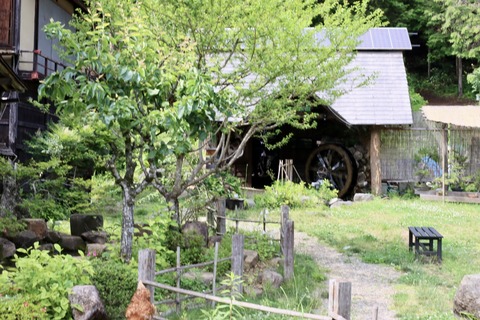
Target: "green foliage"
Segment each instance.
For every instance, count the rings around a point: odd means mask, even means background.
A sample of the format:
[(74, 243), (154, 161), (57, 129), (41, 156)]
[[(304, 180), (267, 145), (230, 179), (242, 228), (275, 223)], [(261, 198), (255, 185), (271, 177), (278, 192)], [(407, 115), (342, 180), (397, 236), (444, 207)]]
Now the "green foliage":
[(0, 235), (3, 234), (8, 234), (12, 235), (24, 230), (25, 230), (26, 226), (25, 222), (19, 220), (15, 217), (11, 216), (5, 216), (0, 219)]
[(43, 319), (47, 320), (51, 318), (49, 316), (46, 312), (46, 308), (31, 302), (37, 299), (28, 295), (17, 294), (13, 296), (0, 296), (0, 313), (2, 316), (2, 320), (16, 320), (20, 319), (29, 320), (39, 320)]
[(411, 88), (409, 88), (410, 104), (411, 102), (412, 111), (418, 111), (424, 106), (428, 103), (419, 93), (415, 92), (415, 90)]
[(182, 265), (186, 265), (193, 264), (205, 261), (205, 240), (203, 236), (195, 232), (187, 232), (182, 234), (182, 242), (180, 246), (182, 250), (181, 261)]
[(318, 190), (307, 188), (304, 182), (296, 183), (289, 181), (282, 182), (276, 180), (272, 186), (266, 186), (264, 193), (255, 196), (255, 202), (256, 206), (264, 208), (274, 209), (278, 208), (282, 205), (287, 205), (291, 208), (308, 207), (322, 205), (329, 200), (336, 197), (338, 192), (332, 188), (330, 182), (325, 179)]
[(480, 68), (476, 68), (471, 74), (467, 75), (467, 80), (469, 84), (471, 84), (473, 92), (477, 94), (480, 94)]
[(93, 268), (95, 271), (92, 277), (92, 284), (95, 285), (105, 306), (107, 314), (110, 319), (124, 319), (126, 310), (131, 298), (136, 290), (137, 284), (137, 272), (131, 266), (114, 259), (92, 259), (91, 261)]
[(244, 319), (244, 313), (242, 308), (233, 305), (233, 301), (237, 300), (242, 298), (242, 294), (235, 288), (243, 282), (240, 277), (236, 276), (232, 272), (227, 274), (227, 278), (222, 281), (220, 284), (226, 286), (226, 289), (222, 290), (221, 294), (229, 297), (229, 304), (225, 304), (221, 303), (217, 304), (214, 309), (206, 310), (201, 310), (202, 314), (204, 315), (204, 319), (215, 320), (219, 320), (228, 319), (232, 320), (239, 319)]
[[(225, 258), (231, 256), (232, 248), (231, 249), (232, 241), (232, 232), (228, 232), (222, 237), (222, 241), (219, 243), (218, 258), (220, 259)], [(226, 261), (222, 262), (217, 265), (217, 274), (222, 275), (227, 274), (231, 269), (231, 259)], [(214, 261), (214, 247), (212, 247), (207, 250), (205, 257), (206, 261)], [(211, 265), (206, 268), (208, 272), (213, 272), (213, 265)]]
[[(436, 168), (431, 167), (433, 163), (439, 164), (440, 158), (437, 148), (433, 147), (421, 147), (414, 156), (415, 166), (415, 170), (416, 168), (415, 174), (418, 178), (419, 183), (425, 182), (426, 179), (431, 180), (437, 175), (440, 174), (440, 167)], [(434, 171), (437, 169), (438, 173)]]
[[(94, 271), (89, 261), (85, 259), (78, 259), (68, 255), (62, 255), (60, 254), (51, 256), (47, 251), (38, 250), (39, 243), (35, 243), (33, 248), (16, 250), (21, 254), (25, 254), (24, 258), (15, 254), (15, 269), (8, 271), (4, 270), (0, 277), (0, 294), (16, 296), (19, 295), (24, 299), (28, 296), (28, 303), (33, 304), (45, 310), (46, 314), (49, 319), (65, 319), (71, 317), (68, 296), (73, 286), (81, 284), (91, 284), (90, 278)], [(59, 254), (61, 250), (59, 245), (55, 244), (55, 249)]]
[(158, 268), (162, 269), (170, 265), (169, 263), (174, 259), (175, 251), (170, 250), (169, 241), (169, 235), (174, 234), (175, 226), (174, 221), (168, 216), (164, 214), (157, 214), (154, 218), (147, 221), (146, 225), (142, 227), (142, 230), (136, 229), (136, 233), (142, 231), (140, 235), (135, 238), (133, 251), (136, 255), (140, 249), (153, 249), (156, 253), (156, 263)]
[(280, 246), (279, 242), (272, 239), (269, 235), (258, 232), (244, 232), (247, 239), (245, 242), (245, 249), (256, 251), (259, 255), (260, 260), (266, 261), (280, 255)]

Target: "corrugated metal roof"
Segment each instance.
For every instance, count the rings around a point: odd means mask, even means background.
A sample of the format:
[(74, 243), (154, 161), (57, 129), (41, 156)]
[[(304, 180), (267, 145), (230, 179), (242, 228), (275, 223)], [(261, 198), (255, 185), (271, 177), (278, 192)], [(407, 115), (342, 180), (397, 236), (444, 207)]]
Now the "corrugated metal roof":
[[(350, 66), (358, 69), (351, 74), (342, 88), (349, 91), (335, 100), (331, 107), (352, 125), (400, 125), (411, 124), (413, 121), (406, 74), (402, 52), (398, 51), (386, 51), (368, 52), (360, 51)], [(368, 85), (361, 87), (357, 87), (359, 80), (357, 79), (360, 74), (368, 76), (373, 76), (374, 78)]]
[(425, 118), (431, 121), (438, 122), (460, 126), (471, 127), (480, 127), (480, 106), (432, 106), (428, 105), (421, 108)]

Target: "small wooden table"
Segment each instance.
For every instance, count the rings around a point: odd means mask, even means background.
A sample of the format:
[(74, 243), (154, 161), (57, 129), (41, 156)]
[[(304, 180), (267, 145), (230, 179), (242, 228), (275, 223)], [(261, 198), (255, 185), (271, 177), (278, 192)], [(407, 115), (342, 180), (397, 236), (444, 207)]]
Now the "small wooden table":
[[(442, 262), (442, 240), (443, 236), (432, 227), (409, 227), (409, 250), (411, 251), (414, 246), (415, 248), (415, 254), (416, 258), (419, 254), (431, 256), (429, 255), (436, 255), (438, 262)], [(434, 244), (435, 240), (437, 243), (436, 250), (434, 250)]]

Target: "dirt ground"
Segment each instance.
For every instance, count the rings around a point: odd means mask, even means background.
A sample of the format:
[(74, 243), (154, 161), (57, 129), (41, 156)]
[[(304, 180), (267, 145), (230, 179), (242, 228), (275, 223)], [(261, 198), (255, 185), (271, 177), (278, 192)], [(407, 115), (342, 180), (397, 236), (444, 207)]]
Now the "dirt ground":
[[(312, 257), (321, 268), (328, 270), (328, 279), (342, 279), (352, 282), (352, 299), (351, 320), (371, 320), (375, 311), (378, 307), (378, 319), (385, 320), (395, 319), (395, 312), (392, 310), (394, 290), (393, 284), (402, 274), (391, 267), (373, 264), (368, 264), (361, 261), (357, 258), (339, 253), (333, 249), (321, 244), (315, 239), (302, 232), (295, 232), (295, 251), (298, 253), (303, 253)], [(322, 299), (323, 307), (320, 313), (326, 315), (326, 308), (328, 299)], [(319, 298), (327, 296), (318, 292)]]

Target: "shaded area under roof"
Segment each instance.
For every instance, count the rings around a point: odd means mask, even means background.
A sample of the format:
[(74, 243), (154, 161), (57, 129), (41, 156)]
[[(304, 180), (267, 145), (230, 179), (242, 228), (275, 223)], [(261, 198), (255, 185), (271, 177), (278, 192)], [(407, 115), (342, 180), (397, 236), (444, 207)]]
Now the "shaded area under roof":
[(17, 75), (5, 60), (0, 56), (0, 86), (2, 87), (2, 91), (16, 91), (25, 92), (26, 88), (19, 77)]
[(480, 106), (435, 106), (427, 105), (422, 108), (422, 112), (425, 118), (431, 121), (454, 125), (459, 126), (480, 128)]

